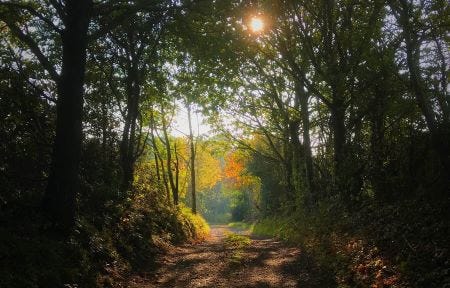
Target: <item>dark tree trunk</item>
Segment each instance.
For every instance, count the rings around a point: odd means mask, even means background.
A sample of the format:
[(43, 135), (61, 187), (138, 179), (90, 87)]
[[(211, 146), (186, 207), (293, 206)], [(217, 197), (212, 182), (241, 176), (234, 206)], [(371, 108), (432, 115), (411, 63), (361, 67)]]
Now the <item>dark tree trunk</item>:
[(162, 179), (164, 184), (165, 190), (166, 192), (167, 204), (171, 204), (170, 190), (165, 168), (163, 159), (162, 158), (156, 144), (156, 140), (154, 136), (152, 130), (152, 141), (155, 152), (155, 159), (157, 167), (158, 170), (159, 165), (161, 170), (160, 174), (161, 176), (158, 175), (158, 180)]
[[(134, 167), (136, 159), (135, 155), (136, 153), (136, 121), (138, 116), (139, 110), (140, 86), (138, 66), (138, 57), (132, 48), (131, 54), (132, 58), (128, 64), (126, 89), (127, 97), (127, 113), (122, 137), (121, 148), (122, 183), (121, 184), (123, 193), (131, 188), (134, 174)], [(134, 42), (130, 39), (131, 46)]]
[(342, 195), (347, 198), (349, 191), (347, 191), (346, 183), (347, 181), (346, 173), (344, 164), (346, 159), (345, 151), (346, 141), (345, 110), (344, 102), (341, 97), (334, 89), (333, 94), (333, 102), (330, 108), (331, 116), (331, 129), (333, 136), (334, 160), (334, 186), (335, 192)]
[(50, 172), (45, 196), (43, 202), (45, 212), (55, 224), (57, 229), (69, 234), (74, 224), (76, 213), (76, 198), (79, 188), (79, 168), (82, 140), (82, 125), (83, 91), (85, 72), (87, 40), (87, 34), (92, 6), (92, 0), (73, 0), (66, 1), (65, 8), (66, 15), (64, 20), (65, 28), (62, 35), (62, 43), (63, 51), (61, 73), (57, 86), (58, 97), (57, 106), (56, 132)]
[(175, 162), (175, 187), (176, 191), (179, 191), (179, 157), (177, 149), (176, 141), (174, 144)]
[[(370, 114), (370, 128), (371, 132), (370, 137), (370, 152), (372, 161), (371, 174), (371, 182), (374, 189), (376, 198), (381, 202), (386, 201), (390, 194), (386, 186), (385, 188), (386, 176), (384, 171), (383, 162), (385, 161), (384, 142), (385, 119), (386, 103), (386, 91), (381, 88), (388, 84), (385, 84), (381, 86), (376, 85), (372, 107)], [(381, 83), (386, 83), (384, 80), (385, 75), (379, 75), (383, 82)]]
[(312, 206), (317, 198), (317, 196), (313, 194), (315, 193), (313, 185), (314, 185), (313, 178), (314, 180), (313, 168), (313, 164), (311, 144), (310, 136), (309, 132), (310, 128), (309, 109), (308, 102), (308, 95), (305, 90), (302, 84), (298, 81), (296, 81), (296, 91), (299, 101), (301, 116), (301, 120), (303, 128), (303, 134), (302, 132), (303, 142), (303, 149), (304, 155), (305, 171), (307, 191), (307, 201), (309, 206)]
[[(279, 198), (280, 202), (287, 202), (291, 200), (291, 195), (294, 195), (295, 193), (293, 161), (293, 146), (290, 140), (291, 135), (290, 134), (290, 121), (288, 117), (284, 118), (282, 135), (283, 135), (282, 147), (279, 158), (280, 163), (283, 170), (283, 186), (285, 186), (285, 191), (281, 194)], [(275, 152), (275, 145), (273, 149)]]

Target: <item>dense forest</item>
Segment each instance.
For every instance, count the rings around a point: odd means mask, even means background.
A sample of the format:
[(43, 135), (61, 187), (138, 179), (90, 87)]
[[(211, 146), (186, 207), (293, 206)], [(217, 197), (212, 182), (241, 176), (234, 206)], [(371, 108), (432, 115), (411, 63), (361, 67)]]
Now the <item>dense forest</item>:
[(165, 253), (167, 246), (201, 242), (209, 237), (209, 224), (232, 222), (252, 230), (254, 234), (275, 237), (302, 249), (314, 267), (317, 286), (305, 284), (298, 287), (450, 287), (450, 83), (450, 4), (444, 0), (137, 0), (1, 0), (0, 11), (0, 287), (120, 287), (127, 275), (158, 269), (157, 256)]

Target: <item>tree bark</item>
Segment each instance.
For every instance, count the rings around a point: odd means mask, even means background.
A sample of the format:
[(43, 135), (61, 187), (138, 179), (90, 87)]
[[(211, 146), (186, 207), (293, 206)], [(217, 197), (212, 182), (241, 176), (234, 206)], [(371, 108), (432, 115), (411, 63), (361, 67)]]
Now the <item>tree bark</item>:
[(307, 200), (310, 208), (316, 200), (317, 196), (314, 193), (314, 180), (313, 164), (311, 144), (310, 136), (309, 132), (310, 128), (310, 122), (308, 100), (308, 95), (299, 79), (296, 82), (296, 92), (298, 95), (299, 102), (303, 129), (302, 135), (303, 139), (303, 149), (304, 155), (305, 171), (307, 190)]
[(58, 229), (69, 234), (75, 222), (76, 212), (76, 196), (79, 189), (79, 165), (81, 153), (82, 137), (82, 117), (86, 55), (88, 26), (90, 21), (90, 14), (92, 7), (92, 0), (67, 0), (65, 6), (65, 16), (64, 20), (65, 28), (62, 34), (62, 45), (63, 49), (61, 73), (57, 86), (58, 99), (57, 106), (56, 132), (49, 178), (45, 196), (43, 200), (43, 208)]
[(370, 127), (371, 131), (370, 140), (370, 151), (372, 160), (371, 179), (372, 185), (374, 189), (376, 198), (381, 202), (385, 202), (390, 195), (389, 190), (385, 188), (386, 177), (383, 166), (384, 158), (384, 135), (385, 109), (385, 91), (381, 90), (377, 86), (372, 110), (370, 114)]
[(346, 157), (345, 153), (346, 139), (345, 114), (345, 110), (344, 102), (342, 98), (337, 90), (333, 88), (332, 94), (333, 101), (330, 107), (331, 117), (331, 129), (333, 136), (334, 160), (334, 173), (335, 177), (334, 182), (336, 193), (341, 194), (347, 194), (345, 195), (346, 198), (351, 191), (347, 191), (346, 182), (346, 176), (344, 164)]

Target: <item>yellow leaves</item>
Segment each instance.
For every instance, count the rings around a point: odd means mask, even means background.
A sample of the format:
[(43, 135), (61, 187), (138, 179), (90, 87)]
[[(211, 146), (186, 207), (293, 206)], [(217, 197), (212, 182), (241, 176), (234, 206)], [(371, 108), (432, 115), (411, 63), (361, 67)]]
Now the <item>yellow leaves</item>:
[(197, 149), (196, 161), (197, 171), (197, 190), (200, 191), (212, 188), (216, 183), (220, 181), (222, 177), (221, 164), (219, 159), (213, 155), (210, 147), (203, 145), (202, 149)]

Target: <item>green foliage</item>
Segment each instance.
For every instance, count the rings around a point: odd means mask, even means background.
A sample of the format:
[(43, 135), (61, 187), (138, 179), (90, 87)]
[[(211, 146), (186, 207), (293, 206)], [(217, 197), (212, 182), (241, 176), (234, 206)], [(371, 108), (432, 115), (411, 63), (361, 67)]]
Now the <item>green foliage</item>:
[(163, 251), (166, 246), (184, 241), (198, 241), (206, 238), (209, 233), (209, 227), (200, 215), (193, 215), (188, 208), (177, 208), (165, 204), (162, 188), (153, 175), (147, 173), (144, 163), (137, 166), (133, 188), (125, 197), (113, 192), (120, 182), (102, 180), (105, 172), (107, 176), (109, 171), (95, 169), (102, 166), (104, 159), (99, 158), (98, 166), (92, 166), (90, 161), (98, 148), (93, 141), (86, 146), (82, 170), (88, 177), (83, 177), (83, 190), (79, 200), (81, 216), (77, 222), (76, 228), (68, 240), (62, 239), (46, 228), (47, 222), (36, 208), (16, 210), (11, 207), (2, 211), (2, 221), (6, 221), (0, 230), (0, 255), (3, 268), (0, 273), (0, 287), (61, 287), (63, 283), (85, 287), (110, 287), (113, 283), (131, 270), (148, 269), (154, 265), (155, 256)]
[(343, 287), (367, 287), (384, 283), (384, 287), (444, 287), (450, 283), (447, 272), (447, 263), (449, 249), (446, 233), (449, 224), (446, 217), (436, 220), (437, 215), (448, 215), (447, 205), (432, 206), (410, 201), (398, 205), (364, 206), (358, 210), (353, 212), (351, 217), (341, 214), (332, 214), (328, 213), (331, 203), (321, 205), (329, 208), (316, 211), (311, 215), (294, 214), (289, 217), (276, 217), (264, 218), (254, 223), (252, 231), (253, 235), (275, 237), (300, 246), (319, 263), (324, 270), (331, 271), (335, 276), (335, 281)]
[[(209, 230), (204, 219), (183, 206), (172, 207), (170, 193), (179, 190), (181, 199), (186, 193), (186, 155), (174, 150), (176, 139), (167, 135), (180, 98), (207, 114), (210, 122), (225, 138), (213, 150), (245, 149), (245, 153), (238, 152), (226, 179), (219, 180), (219, 168), (226, 159), (215, 157), (208, 151), (199, 167), (199, 209), (210, 222), (251, 221), (260, 218), (254, 225), (230, 224), (237, 228), (251, 228), (256, 235), (269, 235), (300, 245), (328, 271), (335, 275), (334, 282), (343, 287), (400, 287), (406, 283), (411, 287), (444, 287), (450, 285), (449, 243), (450, 105), (448, 94), (448, 17), (446, 1), (214, 1), (158, 1), (142, 11), (138, 0), (94, 5), (89, 21), (90, 42), (84, 83), (78, 83), (80, 110), (64, 113), (69, 123), (79, 123), (82, 110), (83, 124), (63, 131), (83, 134), (81, 161), (73, 159), (71, 176), (81, 187), (70, 187), (76, 195), (77, 221), (71, 235), (62, 235), (43, 214), (41, 206), (50, 172), (55, 126), (56, 119), (62, 119), (57, 97), (63, 82), (57, 80), (56, 71), (76, 71), (75, 67), (65, 67), (61, 35), (66, 35), (60, 15), (64, 8), (59, 1), (1, 1), (0, 6), (0, 257), (0, 287), (111, 286), (120, 275), (152, 265), (156, 254), (163, 250), (165, 245), (206, 238)], [(238, 261), (248, 238), (230, 234), (226, 241)], [(250, 33), (246, 21), (256, 10), (267, 23), (260, 33)]]
[(202, 214), (209, 223), (228, 223), (231, 219), (231, 210), (230, 206), (231, 202), (230, 196), (227, 192), (222, 182), (220, 182), (212, 188), (198, 193), (198, 198), (199, 208)]
[(285, 172), (280, 164), (257, 153), (253, 153), (248, 165), (249, 172), (261, 179), (261, 211), (263, 215), (270, 215), (281, 211), (284, 196), (279, 193), (284, 194), (287, 189), (284, 179)]
[(300, 229), (299, 224), (295, 219), (283, 217), (271, 217), (269, 218), (264, 218), (254, 223), (252, 231), (253, 234), (259, 236), (267, 236), (274, 237), (293, 243), (299, 243), (299, 241), (304, 239), (303, 236), (308, 232)]

